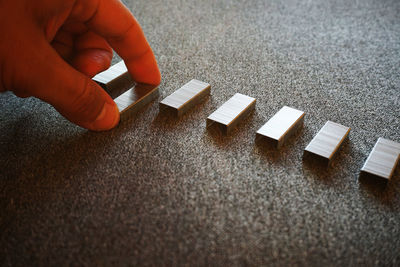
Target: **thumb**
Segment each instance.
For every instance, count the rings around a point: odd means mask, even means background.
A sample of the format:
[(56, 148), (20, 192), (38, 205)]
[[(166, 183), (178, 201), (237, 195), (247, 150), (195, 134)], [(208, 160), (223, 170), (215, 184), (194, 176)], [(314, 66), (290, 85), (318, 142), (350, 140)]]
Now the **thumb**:
[(29, 95), (37, 97), (50, 104), (67, 119), (80, 126), (91, 130), (100, 131), (111, 129), (117, 125), (120, 119), (118, 109), (115, 103), (105, 91), (88, 77), (76, 70), (64, 61), (48, 43), (43, 42), (40, 49), (40, 53), (34, 51), (28, 56), (33, 60), (27, 60), (23, 67), (18, 72), (26, 76), (20, 80), (23, 84), (17, 87), (23, 86), (27, 90)]

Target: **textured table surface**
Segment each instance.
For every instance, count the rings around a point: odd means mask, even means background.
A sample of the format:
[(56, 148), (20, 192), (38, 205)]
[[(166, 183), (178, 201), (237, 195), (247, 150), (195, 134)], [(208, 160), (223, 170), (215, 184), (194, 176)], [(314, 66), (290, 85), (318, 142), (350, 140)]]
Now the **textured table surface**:
[[(398, 167), (386, 190), (378, 185), (358, 182), (359, 171), (380, 136), (400, 143), (400, 0), (346, 0), (278, 1), (269, 0), (219, 1), (139, 0), (126, 2), (141, 24), (155, 52), (163, 77), (158, 99), (145, 107), (137, 116), (106, 133), (89, 132), (66, 121), (50, 106), (36, 99), (20, 99), (9, 93), (0, 96), (0, 265), (24, 266), (29, 265), (206, 265), (347, 266), (400, 265), (400, 173)], [(328, 119), (352, 128), (349, 138), (328, 171), (302, 161), (303, 149)], [(279, 152), (255, 141), (255, 132), (284, 105), (306, 111), (304, 128), (291, 138)], [(237, 92), (257, 98), (256, 110), (227, 137), (206, 129), (206, 117)], [(160, 115), (158, 102), (193, 78), (210, 83), (212, 87), (211, 96), (179, 119)]]

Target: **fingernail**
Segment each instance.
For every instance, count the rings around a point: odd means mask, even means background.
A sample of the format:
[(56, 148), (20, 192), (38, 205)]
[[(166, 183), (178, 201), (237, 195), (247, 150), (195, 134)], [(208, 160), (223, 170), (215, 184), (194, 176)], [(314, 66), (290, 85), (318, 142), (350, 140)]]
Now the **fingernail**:
[(111, 129), (115, 127), (118, 123), (120, 118), (119, 111), (117, 107), (114, 102), (112, 104), (107, 102), (104, 105), (102, 110), (99, 115), (96, 119), (92, 124), (92, 129), (96, 131), (102, 131)]

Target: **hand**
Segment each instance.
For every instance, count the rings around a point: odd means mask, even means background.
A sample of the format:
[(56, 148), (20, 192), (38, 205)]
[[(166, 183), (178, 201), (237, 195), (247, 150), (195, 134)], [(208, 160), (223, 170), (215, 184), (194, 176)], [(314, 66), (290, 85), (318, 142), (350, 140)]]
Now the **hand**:
[(134, 80), (138, 82), (158, 85), (161, 78), (154, 55), (138, 23), (128, 9), (118, 0), (20, 0), (16, 1), (0, 0), (0, 32), (1, 36), (0, 47), (0, 92), (9, 90), (19, 97), (26, 97), (33, 96), (49, 103), (66, 118), (76, 124), (91, 130), (104, 130), (111, 129), (119, 123), (119, 112), (114, 102), (108, 94), (90, 78), (109, 67), (112, 57), (112, 48), (121, 56)]

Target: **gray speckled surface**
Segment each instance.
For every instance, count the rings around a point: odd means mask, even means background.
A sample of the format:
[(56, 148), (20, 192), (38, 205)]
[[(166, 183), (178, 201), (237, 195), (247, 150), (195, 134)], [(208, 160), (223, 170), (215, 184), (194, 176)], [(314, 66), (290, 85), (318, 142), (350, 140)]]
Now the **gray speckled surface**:
[[(399, 167), (385, 190), (370, 183), (358, 183), (358, 173), (378, 137), (384, 137), (400, 143), (400, 2), (395, 0), (347, 1), (343, 0), (285, 1), (198, 1), (153, 1), (131, 1), (127, 3), (141, 24), (155, 52), (163, 77), (158, 100), (149, 105), (134, 118), (105, 133), (88, 132), (71, 124), (55, 112), (52, 107), (36, 99), (19, 99), (9, 93), (0, 95), (0, 253), (1, 265), (231, 265), (374, 266), (400, 266), (400, 184)], [(328, 172), (302, 161), (302, 150), (328, 119), (352, 128), (349, 139)], [(255, 142), (255, 131), (284, 105), (290, 106), (306, 111), (305, 127), (279, 152)], [(205, 129), (206, 117), (236, 92), (257, 98), (256, 111), (227, 137)], [(207, 100), (179, 119), (159, 115), (158, 102), (193, 78), (212, 84), (212, 94)]]

